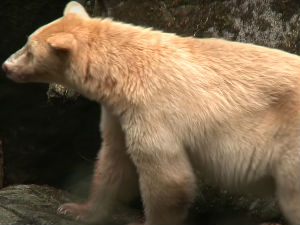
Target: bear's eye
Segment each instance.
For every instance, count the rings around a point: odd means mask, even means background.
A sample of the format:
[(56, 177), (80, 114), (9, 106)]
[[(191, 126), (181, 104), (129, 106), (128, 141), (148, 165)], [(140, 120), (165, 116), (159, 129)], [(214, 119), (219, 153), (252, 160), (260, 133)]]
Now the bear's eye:
[(28, 47), (27, 46), (26, 52), (26, 56), (28, 59), (32, 59), (33, 58), (33, 54), (30, 48)]
[(28, 51), (27, 50), (26, 56), (30, 58), (34, 57), (33, 56), (32, 52)]

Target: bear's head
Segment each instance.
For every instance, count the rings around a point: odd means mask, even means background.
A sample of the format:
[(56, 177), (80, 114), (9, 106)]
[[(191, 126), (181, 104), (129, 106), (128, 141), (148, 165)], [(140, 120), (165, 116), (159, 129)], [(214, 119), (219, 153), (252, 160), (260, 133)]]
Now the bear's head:
[[(80, 38), (84, 40), (86, 34), (84, 23), (89, 20), (89, 16), (83, 7), (78, 3), (74, 1), (68, 3), (64, 11), (64, 16), (40, 28), (30, 35), (25, 46), (11, 56), (3, 63), (2, 68), (10, 79), (17, 82), (36, 82), (49, 83), (53, 82), (62, 84), (68, 86), (72, 86), (74, 81), (74, 76), (70, 76), (73, 72), (82, 73), (84, 68), (80, 69), (80, 67), (76, 68), (72, 67), (72, 63), (75, 59), (78, 66), (82, 60), (83, 61), (84, 54), (78, 54), (78, 52), (84, 52), (85, 47), (82, 41), (78, 41)], [(78, 38), (81, 34), (82, 37)]]

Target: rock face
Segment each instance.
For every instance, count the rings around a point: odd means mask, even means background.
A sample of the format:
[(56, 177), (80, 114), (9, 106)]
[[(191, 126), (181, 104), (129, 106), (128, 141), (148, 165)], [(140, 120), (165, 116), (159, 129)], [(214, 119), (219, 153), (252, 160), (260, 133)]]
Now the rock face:
[[(18, 185), (4, 188), (0, 190), (0, 225), (83, 225), (82, 223), (69, 219), (67, 216), (57, 215), (57, 209), (60, 204), (71, 201), (79, 201), (79, 199), (66, 192), (48, 186), (28, 185)], [(278, 211), (273, 209), (273, 203), (259, 200), (252, 200), (241, 198), (228, 198), (227, 192), (217, 192), (211, 189), (205, 189), (204, 194), (208, 197), (199, 199), (197, 206), (191, 211), (188, 224), (193, 225), (211, 225), (215, 224), (222, 225), (254, 225), (259, 220), (274, 218), (278, 217)], [(137, 218), (140, 214), (141, 210), (136, 209), (134, 210), (127, 210), (126, 213), (120, 214), (116, 213), (112, 223), (116, 225), (123, 224), (134, 221), (133, 218)]]
[(216, 37), (244, 42), (248, 42), (270, 47), (282, 49), (292, 53), (300, 54), (299, 46), (300, 42), (299, 30), (300, 20), (300, 2), (296, 0), (277, 1), (275, 0), (223, 0), (219, 1), (201, 0), (178, 0), (150, 1), (128, 0), (127, 1), (113, 0), (106, 3), (108, 15), (118, 20), (140, 25), (153, 27), (162, 30), (175, 33), (186, 36), (205, 37)]
[[(48, 85), (32, 84), (21, 85), (13, 83), (6, 79), (0, 71), (0, 139), (3, 145), (5, 164), (5, 178), (4, 185), (27, 183), (46, 184), (69, 190), (77, 194), (85, 195), (88, 189), (89, 180), (92, 173), (93, 162), (100, 144), (98, 129), (99, 111), (98, 105), (80, 97), (76, 93), (53, 84), (48, 91), (48, 99), (46, 94)], [(176, 33), (183, 36), (206, 37), (215, 37), (251, 43), (282, 49), (300, 55), (300, 37), (299, 33), (300, 17), (300, 4), (298, 0), (222, 0), (218, 1), (200, 0), (81, 0), (91, 14), (99, 16), (109, 16), (117, 20)], [(0, 5), (0, 31), (2, 35), (0, 42), (0, 62), (22, 46), (26, 40), (26, 36), (40, 26), (61, 16), (64, 6), (70, 0), (47, 0), (33, 1), (1, 0)], [(192, 210), (190, 224), (196, 224), (204, 218), (205, 224), (256, 224), (256, 221), (276, 220), (280, 217), (273, 202), (257, 199), (251, 200), (232, 196), (226, 193), (208, 188)], [(21, 186), (19, 187), (9, 187), (0, 191), (0, 206), (0, 224), (73, 224), (68, 220), (62, 220), (54, 214), (59, 200), (45, 200), (50, 197), (57, 196), (58, 191), (47, 187), (33, 186)], [(20, 205), (28, 208), (28, 212), (34, 212), (43, 209), (42, 214), (28, 218), (18, 211), (19, 205), (13, 202), (23, 201)], [(244, 218), (232, 216), (239, 214)], [(31, 204), (32, 198), (37, 201)], [(14, 195), (18, 192), (19, 196)]]
[(18, 186), (11, 186), (0, 190), (0, 225), (69, 225), (79, 225), (79, 223), (69, 219), (67, 217), (59, 216), (56, 212), (58, 205), (64, 202), (69, 201), (72, 199), (71, 195), (65, 192), (56, 190), (53, 188), (47, 186), (27, 185), (20, 185)]

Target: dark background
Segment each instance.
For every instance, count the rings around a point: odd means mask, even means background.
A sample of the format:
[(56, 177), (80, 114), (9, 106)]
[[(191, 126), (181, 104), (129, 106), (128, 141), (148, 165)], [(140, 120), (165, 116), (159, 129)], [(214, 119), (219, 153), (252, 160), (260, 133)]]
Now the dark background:
[[(100, 145), (98, 126), (99, 114), (99, 106), (95, 103), (79, 98), (77, 102), (56, 105), (49, 103), (46, 94), (49, 85), (33, 84), (16, 84), (7, 79), (1, 69), (0, 76), (0, 139), (3, 143), (5, 166), (5, 185), (27, 183), (46, 184), (60, 188), (65, 188), (76, 192), (81, 183), (86, 191), (92, 170), (95, 157)], [(20, 1), (1, 0), (0, 5), (0, 60), (1, 64), (6, 58), (24, 45), (28, 36), (37, 28), (56, 19), (61, 16), (65, 5), (68, 1), (61, 0), (37, 1), (26, 0)], [(74, 183), (76, 187), (71, 186)]]

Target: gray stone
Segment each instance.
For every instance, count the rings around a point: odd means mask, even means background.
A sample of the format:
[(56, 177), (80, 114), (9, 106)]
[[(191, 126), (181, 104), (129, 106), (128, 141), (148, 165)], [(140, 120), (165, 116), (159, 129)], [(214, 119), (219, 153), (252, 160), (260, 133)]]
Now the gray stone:
[(48, 186), (28, 185), (19, 185), (17, 186), (11, 186), (4, 188), (0, 190), (0, 225), (79, 225), (81, 224), (66, 217), (58, 215), (56, 212), (56, 210), (61, 203), (67, 202), (74, 198), (69, 194), (63, 191), (57, 190)]
[[(66, 216), (57, 215), (57, 209), (59, 205), (66, 202), (75, 201), (79, 202), (81, 200), (66, 192), (48, 186), (28, 185), (17, 185), (13, 186), (9, 186), (0, 190), (0, 225), (84, 225)], [(254, 199), (237, 196), (232, 196), (225, 191), (221, 191), (210, 187), (203, 188), (203, 195), (198, 197), (197, 201), (191, 209), (188, 221), (189, 225), (203, 224), (208, 225), (214, 224), (223, 225), (229, 224), (234, 225), (254, 225), (256, 221), (265, 221), (280, 220), (280, 214), (273, 200), (252, 198)], [(118, 225), (124, 224), (139, 218), (142, 212), (141, 209), (118, 208), (112, 218), (112, 224)], [(125, 209), (124, 213), (121, 209)]]

